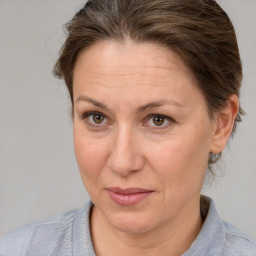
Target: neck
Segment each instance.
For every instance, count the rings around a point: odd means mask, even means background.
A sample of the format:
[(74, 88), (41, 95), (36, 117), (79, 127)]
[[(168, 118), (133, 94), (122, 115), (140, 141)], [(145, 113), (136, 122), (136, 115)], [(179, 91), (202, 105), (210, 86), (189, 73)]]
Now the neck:
[(174, 220), (169, 223), (165, 223), (161, 226), (148, 232), (140, 233), (128, 233), (122, 232), (116, 229), (106, 220), (104, 215), (94, 206), (92, 211), (91, 220), (91, 233), (96, 255), (99, 256), (109, 256), (107, 255), (116, 256), (138, 255), (153, 256), (157, 255), (168, 256), (179, 256), (186, 252), (196, 238), (202, 227), (202, 221), (200, 213), (199, 200), (198, 204), (192, 212), (191, 209), (186, 209)]

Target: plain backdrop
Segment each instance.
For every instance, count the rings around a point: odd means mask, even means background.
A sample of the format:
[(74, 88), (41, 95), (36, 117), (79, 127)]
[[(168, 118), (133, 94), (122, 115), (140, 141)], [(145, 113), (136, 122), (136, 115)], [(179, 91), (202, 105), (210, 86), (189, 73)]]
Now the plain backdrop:
[[(72, 122), (70, 116), (70, 105), (67, 91), (63, 82), (53, 77), (51, 72), (59, 50), (64, 40), (63, 24), (68, 21), (85, 2), (81, 0), (0, 0), (0, 236), (13, 229), (36, 220), (42, 219), (71, 209), (80, 208), (89, 198), (80, 179), (79, 173), (74, 154), (72, 136)], [(241, 93), (241, 102), (248, 115), (238, 127), (238, 131), (229, 148), (224, 155), (225, 162), (220, 165), (222, 171), (217, 172), (223, 176), (216, 179), (211, 187), (205, 186), (203, 193), (213, 197), (222, 218), (229, 222), (256, 239), (256, 138), (255, 134), (256, 120), (256, 71), (255, 67), (256, 55), (256, 0), (218, 0), (219, 4), (224, 8), (229, 15), (236, 29), (244, 70), (243, 87)]]

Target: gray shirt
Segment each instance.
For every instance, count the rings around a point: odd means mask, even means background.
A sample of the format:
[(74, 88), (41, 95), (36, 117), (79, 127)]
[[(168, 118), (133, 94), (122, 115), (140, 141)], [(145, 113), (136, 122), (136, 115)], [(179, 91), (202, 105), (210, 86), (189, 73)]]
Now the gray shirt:
[[(90, 211), (93, 205), (90, 201), (86, 206), (79, 210), (75, 210), (38, 222), (33, 223), (11, 232), (0, 239), (0, 256), (95, 256), (91, 238), (89, 221)], [(207, 197), (201, 197), (201, 212), (204, 222), (202, 229), (190, 248), (183, 256), (198, 256), (202, 255), (211, 256), (256, 256), (256, 243), (247, 236), (231, 225), (221, 220), (211, 199)]]

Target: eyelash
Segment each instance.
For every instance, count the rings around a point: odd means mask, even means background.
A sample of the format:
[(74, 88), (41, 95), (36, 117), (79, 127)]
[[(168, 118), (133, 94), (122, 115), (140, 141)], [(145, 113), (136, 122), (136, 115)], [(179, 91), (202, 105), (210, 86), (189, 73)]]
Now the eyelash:
[(99, 124), (94, 123), (94, 124), (87, 119), (91, 116), (93, 117), (95, 115), (102, 116), (100, 117), (107, 118), (103, 113), (95, 111), (91, 111), (91, 112), (84, 113), (80, 118), (82, 120), (86, 120), (86, 123), (91, 126), (95, 127), (99, 127), (103, 125)]
[[(158, 117), (156, 118), (160, 118), (164, 120), (165, 121), (163, 122), (168, 121), (168, 124), (163, 125), (159, 126), (156, 125), (151, 127), (153, 127), (153, 129), (163, 129), (167, 128), (170, 124), (170, 123), (174, 123), (175, 122), (174, 119), (173, 119), (170, 117), (165, 115), (159, 114), (151, 114), (147, 116), (146, 119), (146, 123), (147, 123), (152, 119)], [(143, 126), (147, 126), (149, 125), (145, 125)]]
[[(106, 119), (107, 119), (107, 116), (100, 112), (95, 111), (91, 111), (91, 112), (84, 113), (80, 118), (82, 120), (86, 120), (86, 123), (91, 126), (95, 128), (100, 128), (105, 124), (99, 124), (93, 123), (87, 119), (91, 116), (97, 115)], [(163, 121), (168, 121), (168, 123), (174, 123), (175, 121), (171, 117), (160, 114), (150, 114), (144, 119), (147, 121), (143, 122), (143, 126), (151, 126), (147, 124), (152, 118), (156, 118), (157, 117), (163, 119), (165, 120)], [(163, 125), (159, 126), (155, 125), (156, 126), (152, 126), (154, 130), (155, 129), (163, 129), (170, 125), (168, 125), (167, 123), (167, 125)]]

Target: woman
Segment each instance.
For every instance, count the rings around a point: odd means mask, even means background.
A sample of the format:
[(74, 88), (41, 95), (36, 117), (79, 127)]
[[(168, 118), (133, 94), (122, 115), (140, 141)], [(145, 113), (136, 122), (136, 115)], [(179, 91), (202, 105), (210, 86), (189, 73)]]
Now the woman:
[(217, 161), (229, 138), (234, 132), (243, 112), (239, 105), (239, 93), (242, 77), (242, 69), (234, 29), (228, 17), (214, 0), (94, 0), (88, 2), (67, 25), (68, 35), (53, 72), (60, 78), (64, 78), (71, 97), (74, 129), (74, 143), (77, 160), (83, 182), (92, 200), (83, 209), (66, 213), (50, 219), (32, 224), (11, 233), (0, 240), (0, 255), (193, 255), (256, 255), (256, 243), (231, 225), (221, 220), (211, 199), (200, 195), (207, 168), (213, 172), (212, 165)]

